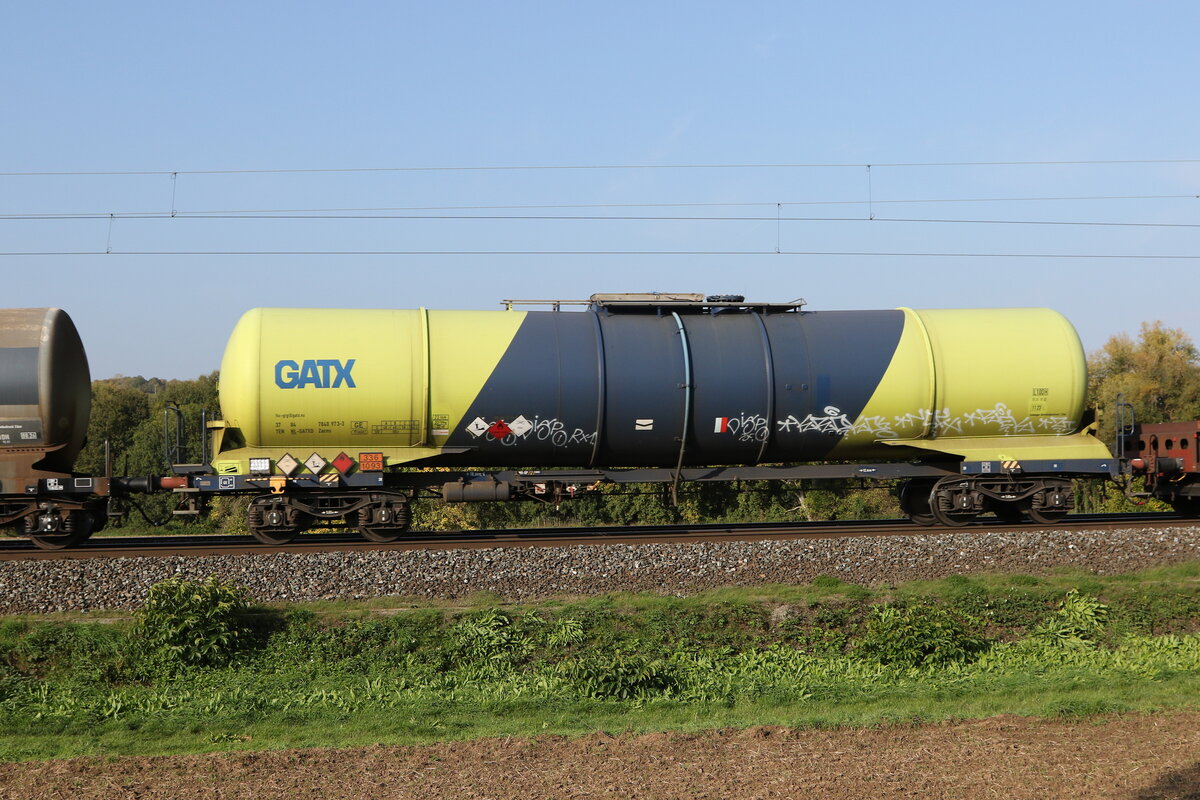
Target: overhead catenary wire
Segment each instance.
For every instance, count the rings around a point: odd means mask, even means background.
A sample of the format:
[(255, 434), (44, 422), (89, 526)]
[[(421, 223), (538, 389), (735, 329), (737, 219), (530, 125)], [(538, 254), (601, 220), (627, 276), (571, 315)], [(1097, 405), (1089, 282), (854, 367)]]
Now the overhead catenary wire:
[(772, 216), (658, 215), (500, 215), (466, 214), (461, 215), (439, 214), (346, 214), (246, 212), (241, 214), (219, 213), (114, 212), (102, 214), (41, 215), (0, 215), (0, 221), (61, 220), (119, 219), (142, 220), (182, 219), (197, 220), (306, 220), (487, 221), (635, 221), (723, 222), (865, 222), (931, 224), (1020, 225), (1157, 228), (1200, 228), (1200, 223), (1116, 222), (1106, 221), (967, 219), (887, 217), (835, 217), (785, 216), (778, 214)]
[(275, 168), (128, 170), (26, 171), (2, 171), (0, 176), (14, 177), (89, 176), (150, 176), (261, 174), (408, 172), (501, 171), (638, 170), (673, 170), (794, 169), (930, 168), (945, 167), (1132, 165), (1200, 164), (1200, 159), (1180, 158), (1176, 159), (1120, 159), (951, 161), (844, 163), (801, 162), (797, 163), (714, 163), (644, 164), (472, 165), (390, 166), (322, 168)]
[(943, 258), (1025, 259), (1122, 260), (1200, 260), (1200, 254), (1030, 253), (938, 252), (845, 251), (766, 250), (204, 250), (150, 250), (0, 251), (0, 257), (73, 256), (370, 256), (746, 256), (899, 257)]
[[(475, 205), (419, 205), (328, 207), (321, 209), (210, 209), (175, 212), (175, 216), (183, 217), (219, 213), (321, 213), (391, 211), (472, 211), (536, 209), (691, 209), (695, 207), (739, 207), (793, 205), (869, 205), (867, 200), (751, 200), (747, 201), (711, 201), (707, 203), (538, 203)], [(1093, 194), (1093, 196), (1055, 197), (986, 197), (871, 200), (874, 204), (1001, 203), (1026, 203), (1030, 201), (1113, 200), (1200, 200), (1200, 194)], [(31, 211), (27, 212), (0, 212), (0, 218), (25, 218), (106, 217), (113, 211)], [(161, 210), (148, 211), (118, 211), (124, 215), (161, 215)]]
[[(957, 258), (1124, 259), (1192, 260), (1200, 257), (1187, 254), (1040, 253), (843, 251), (805, 251), (781, 249), (781, 223), (878, 223), (944, 225), (1075, 226), (1098, 228), (1200, 229), (1200, 223), (1045, 219), (964, 219), (924, 216), (876, 216), (876, 207), (888, 204), (1150, 200), (1200, 200), (1200, 194), (1099, 195), (890, 199), (876, 198), (871, 180), (873, 167), (950, 167), (1193, 164), (1200, 159), (1096, 159), (1091, 160), (894, 162), (863, 164), (848, 163), (712, 164), (594, 164), (264, 169), (0, 172), (0, 176), (19, 177), (87, 175), (155, 175), (171, 177), (170, 211), (38, 212), (0, 213), (0, 221), (50, 221), (106, 219), (108, 226), (105, 250), (30, 250), (0, 252), (0, 256), (90, 256), (94, 255), (157, 256), (367, 256), (640, 255), (644, 256), (761, 255)], [(685, 203), (569, 203), (302, 209), (177, 210), (176, 193), (179, 175), (533, 170), (710, 169), (787, 169), (791, 168), (866, 168), (868, 198), (845, 200), (749, 201)], [(198, 220), (456, 221), (553, 222), (774, 222), (777, 231), (773, 250), (416, 250), (331, 249), (327, 250), (169, 250), (112, 250), (114, 220), (159, 220), (168, 218)], [(676, 214), (428, 213), (442, 211), (553, 211), (575, 209), (766, 208), (772, 206), (774, 214)], [(783, 206), (857, 206), (865, 209), (865, 216), (784, 216)]]
[[(169, 214), (161, 210), (131, 211), (80, 211), (0, 212), (0, 220), (42, 220), (107, 218), (112, 215), (128, 218), (186, 217), (231, 215), (304, 214), (339, 214), (428, 211), (601, 209), (606, 208), (686, 208), (816, 206), (869, 205), (867, 200), (799, 200), (795, 201), (724, 201), (702, 202), (513, 204), (414, 206), (243, 209), (222, 209), (174, 210)], [(1042, 202), (1200, 199), (1200, 194), (1171, 194), (1167, 195), (1112, 195), (896, 199), (873, 199), (870, 204), (929, 204)]]

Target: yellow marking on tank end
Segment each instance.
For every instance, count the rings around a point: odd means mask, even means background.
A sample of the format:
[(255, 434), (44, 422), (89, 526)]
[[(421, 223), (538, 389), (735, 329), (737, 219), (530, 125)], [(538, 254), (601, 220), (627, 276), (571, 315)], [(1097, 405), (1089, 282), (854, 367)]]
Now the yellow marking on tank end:
[[(239, 429), (246, 446), (220, 454), (235, 459), (252, 449), (322, 451), (411, 448), (414, 453), (389, 458), (389, 463), (399, 463), (440, 453), (440, 446), (457, 426), (511, 344), (528, 312), (312, 309), (254, 309), (244, 314), (232, 333), (222, 361), (220, 396), (226, 426)], [(313, 360), (348, 365), (351, 358), (355, 387), (317, 386), (285, 387), (277, 384), (277, 366), (285, 361), (298, 364)], [(227, 435), (216, 443), (230, 447)]]
[(1079, 427), (1083, 411), (1086, 387), (1086, 365), (1083, 350), (1073, 326), (1059, 313), (1046, 308), (916, 310), (904, 308), (905, 326), (891, 363), (860, 416), (830, 455), (835, 458), (854, 458), (880, 454), (879, 445), (943, 438), (1014, 437), (1059, 441)]

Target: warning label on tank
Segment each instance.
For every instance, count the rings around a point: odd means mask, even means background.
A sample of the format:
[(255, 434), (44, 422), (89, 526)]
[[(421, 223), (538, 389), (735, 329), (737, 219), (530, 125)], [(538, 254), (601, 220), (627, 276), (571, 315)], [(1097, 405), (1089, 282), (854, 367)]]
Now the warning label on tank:
[(43, 443), (43, 431), (39, 420), (9, 420), (0, 423), (0, 446), (35, 446)]

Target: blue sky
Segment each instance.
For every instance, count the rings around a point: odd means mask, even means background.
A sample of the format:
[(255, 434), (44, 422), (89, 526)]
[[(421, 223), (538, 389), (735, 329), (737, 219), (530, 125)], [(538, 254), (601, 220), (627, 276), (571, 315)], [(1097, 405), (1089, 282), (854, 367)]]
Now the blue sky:
[[(95, 378), (121, 373), (190, 378), (218, 367), (227, 334), (242, 312), (254, 306), (493, 308), (504, 298), (581, 298), (598, 291), (695, 291), (783, 301), (804, 296), (812, 308), (1051, 306), (1073, 319), (1090, 351), (1114, 334), (1158, 318), (1200, 340), (1200, 259), (1148, 259), (1150, 255), (1200, 255), (1200, 228), (1164, 226), (1200, 224), (1200, 124), (1195, 39), (1200, 9), (1195, 3), (859, 3), (844, 9), (830, 3), (41, 3), (3, 6), (0, 172), (155, 172), (147, 175), (0, 175), (0, 215), (100, 214), (97, 218), (0, 219), (0, 252), (114, 254), (0, 256), (7, 306), (64, 306), (82, 329)], [(407, 209), (362, 215), (672, 217), (677, 219), (231, 219), (197, 214), (299, 209)], [(853, 166), (660, 169), (405, 170), (364, 172), (206, 172), (227, 170), (720, 164), (844, 164)], [(124, 255), (137, 252), (220, 253), (247, 251), (332, 251), (340, 255)], [(982, 165), (978, 162), (1176, 161), (1150, 164)], [(458, 255), (350, 255), (347, 251), (451, 251)], [(1123, 255), (1143, 258), (1027, 258), (1012, 254)], [(1157, 226), (1009, 224), (1016, 222), (1150, 223)], [(949, 162), (975, 166), (872, 166)], [(523, 255), (463, 255), (463, 251), (519, 252)]]

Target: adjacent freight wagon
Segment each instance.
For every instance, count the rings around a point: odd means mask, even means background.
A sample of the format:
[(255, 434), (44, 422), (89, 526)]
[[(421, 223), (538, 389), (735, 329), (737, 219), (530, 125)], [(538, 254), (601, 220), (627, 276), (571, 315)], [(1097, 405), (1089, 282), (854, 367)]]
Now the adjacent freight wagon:
[(0, 309), (0, 525), (13, 527), (47, 547), (59, 547), (80, 542), (105, 525), (109, 481), (105, 478), (73, 473), (74, 463), (84, 444), (90, 415), (91, 385), (88, 364), (83, 344), (70, 317), (59, 308)]

